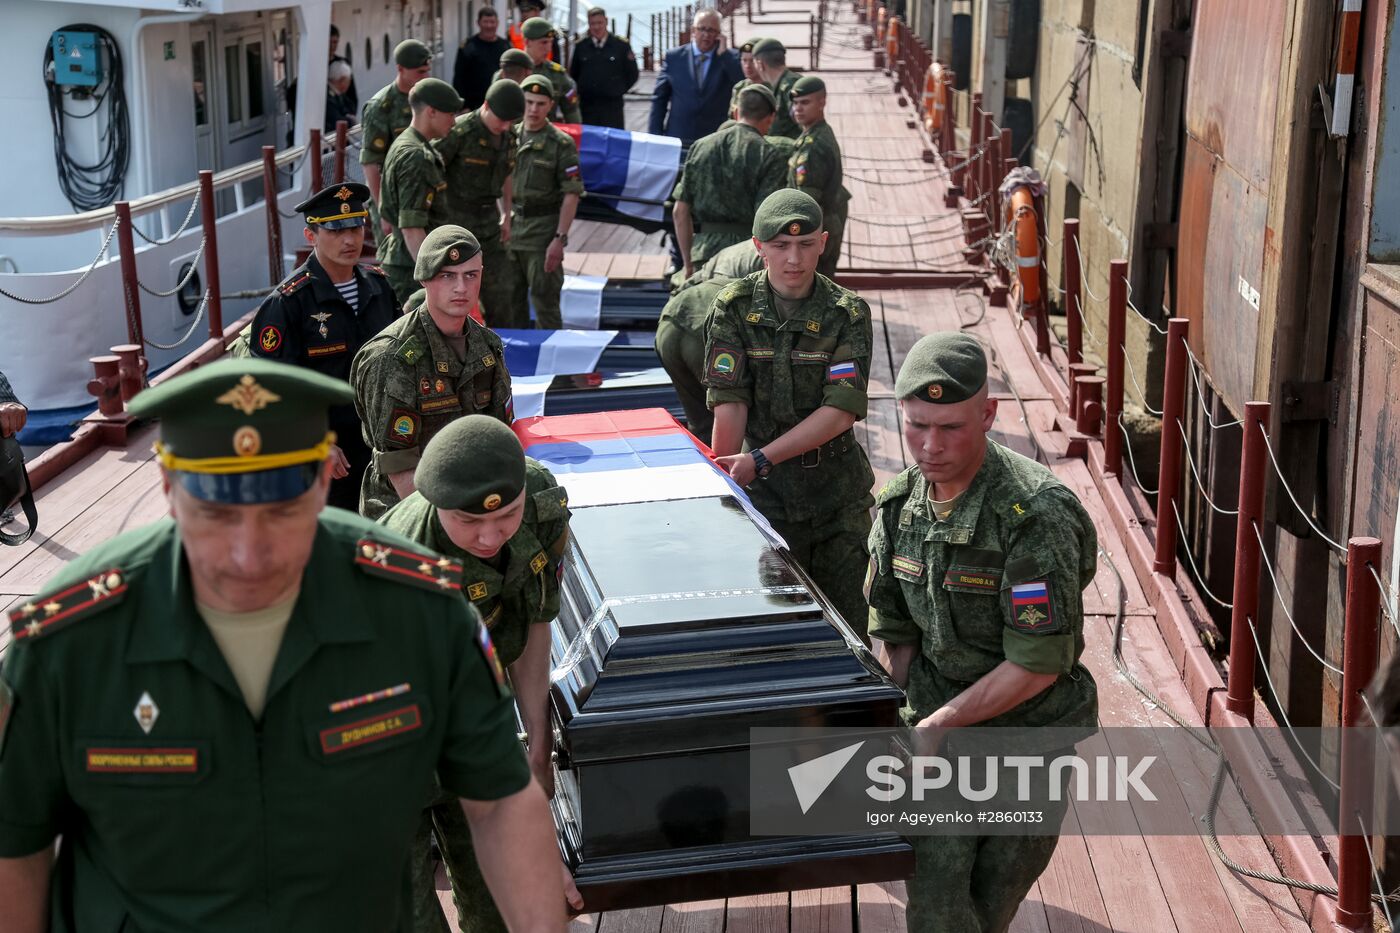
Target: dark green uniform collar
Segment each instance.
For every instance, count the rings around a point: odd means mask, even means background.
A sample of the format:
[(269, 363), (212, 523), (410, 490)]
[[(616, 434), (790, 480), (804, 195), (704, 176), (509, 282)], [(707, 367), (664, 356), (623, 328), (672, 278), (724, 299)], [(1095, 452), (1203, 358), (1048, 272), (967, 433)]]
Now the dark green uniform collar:
[(767, 270), (758, 272), (759, 279), (753, 290), (749, 313), (760, 315), (757, 321), (746, 319), (746, 323), (770, 326), (780, 330), (794, 330), (814, 336), (830, 335), (832, 329), (825, 320), (827, 312), (835, 303), (830, 281), (820, 274), (816, 275), (812, 293), (801, 302), (801, 314), (787, 321), (777, 312)]
[(916, 515), (930, 525), (925, 540), (958, 544), (965, 544), (972, 540), (990, 486), (996, 483), (1002, 475), (1004, 466), (1000, 446), (989, 438), (983, 463), (969, 486), (959, 497), (952, 514), (942, 521), (937, 520), (929, 500), (930, 484), (917, 470), (907, 498), (901, 511), (900, 525), (910, 524), (906, 519)]
[[(474, 372), (484, 366), (483, 358), (490, 354), (493, 358), (493, 365), (502, 365), (485, 347), (479, 333), (481, 326), (468, 316), (463, 332), (466, 339), (466, 359), (458, 360), (456, 353), (432, 317), (425, 303), (417, 309), (413, 326), (427, 343), (429, 352), (434, 364), (436, 374), (457, 377), (464, 372)], [(446, 363), (446, 371), (441, 367), (438, 363)]]

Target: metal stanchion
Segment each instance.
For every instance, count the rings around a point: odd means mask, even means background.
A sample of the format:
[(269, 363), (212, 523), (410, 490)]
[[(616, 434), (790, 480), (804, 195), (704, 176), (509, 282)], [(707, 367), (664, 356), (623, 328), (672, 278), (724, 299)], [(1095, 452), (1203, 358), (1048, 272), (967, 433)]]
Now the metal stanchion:
[(1263, 430), (1267, 427), (1270, 411), (1269, 403), (1251, 401), (1245, 407), (1239, 487), (1229, 661), (1226, 704), (1228, 710), (1254, 722), (1254, 690), (1256, 663), (1255, 640), (1249, 628), (1258, 617), (1260, 552), (1260, 540), (1255, 529), (1263, 520), (1262, 516), (1267, 466)]
[(1188, 319), (1172, 317), (1168, 324), (1166, 367), (1164, 382), (1163, 419), (1159, 475), (1154, 571), (1175, 579), (1176, 570), (1177, 520), (1175, 512), (1180, 476), (1182, 441), (1178, 428), (1184, 405), (1187, 358), (1185, 341), (1188, 333)]
[(1369, 537), (1354, 537), (1348, 540), (1341, 710), (1342, 731), (1340, 765), (1337, 920), (1344, 926), (1354, 930), (1372, 929), (1370, 838), (1366, 817), (1373, 813), (1375, 729), (1364, 728), (1366, 721), (1361, 694), (1376, 673), (1380, 592), (1370, 574), (1381, 562), (1381, 540)]
[(270, 285), (276, 286), (284, 277), (281, 248), (280, 216), (278, 212), (276, 170), (275, 157), (276, 153), (275, 146), (262, 146), (263, 166), (263, 178), (267, 232)]
[(202, 169), (199, 173), (202, 235), (205, 241), (203, 258), (204, 270), (204, 283), (208, 292), (208, 325), (210, 339), (221, 339), (223, 329), (221, 299), (221, 286), (217, 230), (217, 209), (213, 184), (213, 171)]

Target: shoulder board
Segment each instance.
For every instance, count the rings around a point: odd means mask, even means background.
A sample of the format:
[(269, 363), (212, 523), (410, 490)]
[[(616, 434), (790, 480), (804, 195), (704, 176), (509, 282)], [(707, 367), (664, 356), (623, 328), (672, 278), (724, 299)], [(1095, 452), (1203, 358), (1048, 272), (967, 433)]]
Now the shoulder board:
[(285, 296), (289, 296), (299, 290), (310, 282), (312, 278), (310, 271), (304, 271), (300, 275), (291, 278), (279, 287), (279, 291)]
[(548, 69), (554, 72), (558, 72), (560, 73), (564, 72), (564, 68), (556, 62), (550, 61), (548, 63)]
[(378, 276), (387, 278), (387, 274), (384, 270), (381, 265), (375, 264), (361, 267), (368, 273), (374, 274)]
[(361, 538), (355, 546), (355, 564), (366, 573), (437, 592), (459, 592), (462, 587), (462, 565), (458, 562), (429, 552), (413, 551), (381, 543), (370, 538)]
[(534, 517), (536, 521), (554, 521), (568, 516), (567, 506), (568, 500), (566, 491), (561, 487), (547, 488), (534, 493), (531, 500), (534, 507)]
[(877, 507), (887, 502), (909, 495), (912, 478), (911, 471), (907, 470), (896, 475), (886, 483), (876, 496), (876, 503)]
[(716, 297), (716, 302), (727, 303), (735, 299), (747, 296), (752, 294), (754, 283), (746, 277), (730, 283), (723, 288)]
[(398, 347), (395, 355), (400, 359), (410, 364), (415, 363), (427, 354), (427, 350), (419, 336), (415, 333), (411, 333)]
[(851, 321), (857, 321), (866, 315), (866, 306), (863, 300), (853, 292), (843, 289), (837, 301), (837, 306), (845, 309)]
[(90, 616), (119, 603), (127, 592), (127, 577), (120, 568), (112, 568), (80, 581), (52, 594), (35, 598), (9, 613), (12, 635), (15, 642), (47, 635), (83, 618)]

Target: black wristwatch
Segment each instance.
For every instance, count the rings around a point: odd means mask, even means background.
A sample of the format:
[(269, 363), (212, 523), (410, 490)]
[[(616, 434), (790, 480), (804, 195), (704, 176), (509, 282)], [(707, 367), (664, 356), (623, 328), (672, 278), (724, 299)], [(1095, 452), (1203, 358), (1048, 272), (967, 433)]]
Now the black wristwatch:
[(773, 469), (773, 465), (764, 454), (761, 449), (755, 449), (749, 452), (755, 464), (757, 476), (761, 478), (767, 478)]

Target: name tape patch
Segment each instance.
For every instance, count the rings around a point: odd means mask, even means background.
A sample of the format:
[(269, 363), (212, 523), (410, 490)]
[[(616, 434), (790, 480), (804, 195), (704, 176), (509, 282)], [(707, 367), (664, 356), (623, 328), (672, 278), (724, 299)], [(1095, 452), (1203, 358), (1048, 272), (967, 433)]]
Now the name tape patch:
[(85, 755), (86, 771), (96, 773), (188, 774), (197, 772), (199, 765), (199, 754), (197, 748), (88, 748)]
[(351, 723), (322, 730), (319, 734), (322, 751), (327, 755), (337, 753), (419, 729), (423, 725), (420, 708), (416, 703)]
[(894, 554), (891, 562), (894, 570), (917, 578), (923, 575), (925, 566), (924, 562), (902, 555)]
[(971, 568), (952, 567), (945, 573), (944, 586), (970, 588), (991, 592), (999, 591), (1001, 578), (999, 573)]

